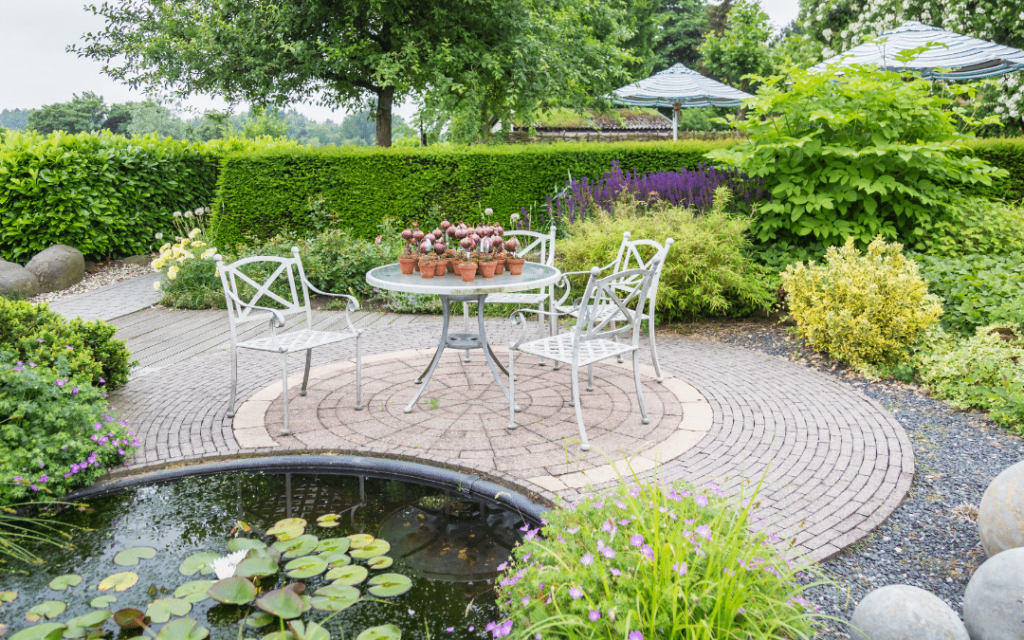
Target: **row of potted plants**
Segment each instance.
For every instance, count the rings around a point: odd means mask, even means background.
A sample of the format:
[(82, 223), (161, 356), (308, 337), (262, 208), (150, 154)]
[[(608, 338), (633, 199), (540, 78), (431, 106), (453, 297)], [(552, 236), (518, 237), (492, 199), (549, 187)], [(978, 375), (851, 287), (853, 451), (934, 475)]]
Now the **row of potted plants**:
[(525, 260), (516, 254), (521, 245), (516, 237), (504, 238), (504, 231), (500, 225), (481, 225), (470, 227), (460, 222), (457, 226), (445, 220), (432, 232), (425, 232), (414, 222), (411, 227), (402, 231), (401, 236), (406, 245), (399, 261), (402, 274), (409, 275), (418, 270), (423, 278), (431, 278), (451, 273), (458, 275), (466, 282), (472, 282), (478, 273), (486, 279), (502, 274), (507, 267), (511, 275), (521, 275)]

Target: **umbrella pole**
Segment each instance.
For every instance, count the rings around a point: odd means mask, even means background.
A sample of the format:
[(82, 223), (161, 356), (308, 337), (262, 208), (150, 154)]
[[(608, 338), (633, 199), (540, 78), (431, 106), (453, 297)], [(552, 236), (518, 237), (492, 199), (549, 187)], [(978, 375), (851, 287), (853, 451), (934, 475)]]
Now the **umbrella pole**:
[(673, 106), (673, 141), (677, 141), (678, 129), (678, 118), (680, 107), (679, 103), (675, 103)]

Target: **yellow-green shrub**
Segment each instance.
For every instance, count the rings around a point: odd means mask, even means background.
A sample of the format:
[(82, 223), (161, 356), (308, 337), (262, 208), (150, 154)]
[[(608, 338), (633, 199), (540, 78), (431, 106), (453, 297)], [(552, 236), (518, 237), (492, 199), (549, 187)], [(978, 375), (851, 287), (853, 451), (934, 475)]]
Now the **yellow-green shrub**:
[(928, 293), (927, 284), (919, 274), (916, 263), (902, 254), (902, 244), (887, 244), (879, 235), (869, 246), (865, 256), (856, 248), (851, 237), (842, 248), (830, 247), (825, 256), (825, 264), (814, 263), (790, 265), (782, 275), (783, 285), (789, 296), (789, 307), (801, 335), (816, 349), (855, 366), (891, 363), (927, 329), (936, 322), (942, 311), (940, 299)]

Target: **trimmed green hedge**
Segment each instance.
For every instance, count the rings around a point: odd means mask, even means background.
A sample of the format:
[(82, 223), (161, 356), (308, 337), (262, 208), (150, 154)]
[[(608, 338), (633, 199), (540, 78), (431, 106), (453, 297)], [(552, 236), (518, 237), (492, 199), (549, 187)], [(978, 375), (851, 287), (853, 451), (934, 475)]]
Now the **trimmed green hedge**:
[(307, 211), (309, 197), (322, 195), (337, 217), (333, 225), (366, 239), (377, 235), (379, 222), (387, 216), (402, 223), (425, 218), (429, 207), (436, 204), (451, 221), (479, 222), (483, 208), (493, 208), (496, 220), (505, 224), (512, 213), (542, 202), (557, 188), (562, 188), (569, 176), (598, 178), (617, 159), (625, 170), (647, 172), (698, 167), (707, 152), (732, 142), (687, 141), (679, 142), (609, 143), (572, 143), (502, 146), (404, 148), (396, 149), (362, 148), (307, 148), (285, 151), (270, 150), (226, 155), (221, 167), (216, 214), (218, 244), (236, 244), (249, 238), (264, 239), (284, 231), (304, 233), (314, 228)]
[(984, 196), (1015, 201), (1024, 199), (1024, 138), (990, 138), (973, 141), (967, 145), (973, 152), (975, 156), (983, 159), (994, 165), (1007, 170), (1011, 174), (1008, 178), (998, 181), (990, 187), (979, 187), (976, 193)]

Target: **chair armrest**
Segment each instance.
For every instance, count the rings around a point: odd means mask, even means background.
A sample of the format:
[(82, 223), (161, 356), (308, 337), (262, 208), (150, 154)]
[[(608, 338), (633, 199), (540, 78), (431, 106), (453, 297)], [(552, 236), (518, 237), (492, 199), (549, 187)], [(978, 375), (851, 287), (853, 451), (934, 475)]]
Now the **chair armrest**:
[(246, 303), (239, 299), (235, 294), (228, 290), (224, 292), (233, 302), (241, 307), (261, 311), (269, 312), (272, 316), (269, 321), (269, 326), (272, 341), (280, 353), (286, 351), (279, 342), (277, 338), (277, 329), (286, 327), (286, 317), (278, 310), (267, 307)]
[(358, 311), (360, 307), (358, 300), (353, 296), (346, 294), (331, 293), (320, 290), (315, 287), (307, 280), (303, 279), (303, 284), (310, 290), (319, 295), (348, 299), (349, 303), (347, 309), (351, 309), (353, 311)]
[(522, 325), (522, 331), (518, 338), (515, 342), (509, 342), (508, 346), (512, 350), (517, 349), (525, 339), (528, 328), (525, 321), (524, 313), (534, 313), (540, 316), (546, 316), (556, 318), (570, 314), (563, 312), (551, 312), (530, 308), (518, 309), (511, 314), (509, 318), (512, 325)]

